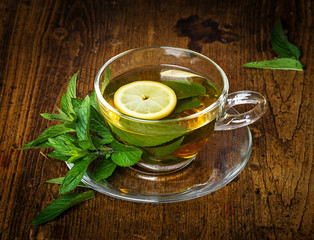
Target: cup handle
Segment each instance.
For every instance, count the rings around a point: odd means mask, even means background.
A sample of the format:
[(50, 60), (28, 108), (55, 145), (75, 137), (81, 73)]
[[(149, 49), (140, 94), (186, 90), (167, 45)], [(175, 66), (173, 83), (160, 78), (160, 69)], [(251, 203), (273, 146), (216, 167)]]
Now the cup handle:
[[(253, 123), (263, 116), (266, 110), (266, 101), (265, 97), (258, 93), (253, 91), (238, 91), (240, 92), (235, 92), (228, 95), (225, 106), (223, 112), (220, 116), (216, 123), (215, 128), (216, 131), (225, 130), (230, 130), (246, 126)], [(243, 104), (254, 104), (255, 106), (250, 110), (246, 112), (237, 114), (229, 114), (228, 109), (234, 106)]]

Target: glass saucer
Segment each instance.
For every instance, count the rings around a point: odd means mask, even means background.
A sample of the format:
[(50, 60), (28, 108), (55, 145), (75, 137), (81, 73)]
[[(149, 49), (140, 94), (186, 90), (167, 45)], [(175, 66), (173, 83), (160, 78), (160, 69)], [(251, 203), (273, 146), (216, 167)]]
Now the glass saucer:
[(203, 149), (189, 165), (176, 172), (159, 175), (148, 174), (131, 168), (117, 168), (111, 177), (97, 182), (93, 181), (92, 174), (89, 172), (83, 177), (82, 182), (97, 191), (106, 195), (120, 199), (136, 202), (163, 203), (176, 202), (188, 200), (200, 197), (216, 191), (230, 182), (242, 171), (248, 161), (251, 152), (252, 144), (252, 138), (251, 133), (248, 127), (244, 127), (238, 129), (226, 131), (217, 131), (211, 136)]

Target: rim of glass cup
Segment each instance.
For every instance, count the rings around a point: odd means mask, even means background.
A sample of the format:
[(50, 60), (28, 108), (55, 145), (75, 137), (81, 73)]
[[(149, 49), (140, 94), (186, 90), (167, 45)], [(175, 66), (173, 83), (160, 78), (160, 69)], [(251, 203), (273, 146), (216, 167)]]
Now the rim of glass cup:
[[(131, 49), (123, 52), (113, 57), (106, 62), (97, 73), (94, 83), (94, 86), (97, 97), (105, 107), (116, 114), (120, 117), (128, 119), (133, 121), (149, 123), (158, 123), (177, 122), (192, 119), (200, 116), (214, 109), (221, 103), (223, 103), (227, 96), (229, 88), (229, 83), (226, 75), (219, 65), (212, 60), (208, 57), (197, 52), (187, 49), (175, 47), (163, 46), (151, 46), (147, 47), (144, 47)], [(122, 113), (113, 107), (105, 100), (100, 91), (99, 83), (100, 77), (103, 72), (107, 67), (109, 65), (117, 59), (128, 54), (132, 52), (140, 51), (150, 49), (154, 49), (154, 48), (178, 50), (188, 52), (193, 54), (208, 61), (214, 65), (218, 70), (221, 74), (224, 86), (222, 91), (219, 97), (216, 101), (206, 108), (201, 111), (184, 117), (172, 119), (149, 120), (132, 117)]]

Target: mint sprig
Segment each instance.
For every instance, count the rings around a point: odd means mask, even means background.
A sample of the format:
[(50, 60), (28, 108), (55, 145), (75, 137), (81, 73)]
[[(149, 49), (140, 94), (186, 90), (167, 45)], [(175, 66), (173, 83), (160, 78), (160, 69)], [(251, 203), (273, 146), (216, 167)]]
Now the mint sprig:
[(299, 49), (293, 44), (289, 42), (283, 28), (280, 19), (274, 27), (271, 32), (271, 42), (272, 48), (278, 56), (279, 58), (271, 60), (254, 62), (247, 63), (243, 65), (244, 67), (253, 68), (271, 69), (286, 70), (292, 70), (303, 71), (303, 64), (299, 60), (301, 54)]
[[(62, 123), (54, 125), (47, 129), (35, 140), (23, 146), (22, 149), (37, 148), (50, 148), (54, 149), (48, 155), (49, 157), (64, 161), (73, 165), (66, 175), (67, 176), (46, 181), (50, 183), (60, 184), (59, 194), (62, 195), (55, 200), (36, 216), (31, 225), (41, 224), (51, 220), (58, 216), (69, 208), (95, 196), (91, 190), (81, 194), (69, 193), (77, 187), (86, 185), (82, 184), (82, 180), (84, 176), (89, 170), (89, 166), (94, 162), (97, 162), (92, 168), (91, 178), (96, 181), (102, 180), (111, 176), (117, 167), (127, 167), (136, 164), (142, 156), (143, 152), (139, 147), (148, 147), (147, 152), (152, 155), (159, 157), (170, 155), (179, 148), (184, 138), (183, 135), (191, 131), (184, 127), (176, 124), (160, 125), (156, 124), (144, 127), (130, 121), (120, 120), (120, 124), (129, 129), (137, 129), (141, 127), (142, 131), (152, 134), (158, 132), (165, 132), (167, 136), (153, 136), (145, 137), (145, 135), (128, 132), (120, 129), (109, 123), (113, 132), (131, 146), (122, 144), (116, 140), (107, 127), (99, 108), (95, 92), (88, 96), (82, 99), (76, 97), (76, 84), (78, 72), (71, 79), (67, 88), (67, 92), (61, 97), (61, 105), (58, 110), (59, 114), (42, 113), (41, 116), (48, 120), (54, 120)], [(196, 83), (190, 82), (165, 81), (164, 83), (174, 90), (179, 100), (177, 106), (173, 112), (173, 116), (177, 115), (186, 110), (201, 106), (198, 97), (206, 93), (206, 88)], [(111, 70), (107, 70), (103, 82), (102, 89), (110, 79)]]
[(80, 194), (73, 193), (69, 194), (74, 189), (82, 184), (81, 180), (86, 173), (89, 167), (98, 157), (102, 159), (100, 164), (96, 169), (93, 178), (97, 181), (110, 177), (117, 166), (129, 166), (133, 165), (139, 161), (142, 154), (142, 150), (132, 146), (127, 146), (117, 142), (108, 129), (102, 116), (99, 109), (95, 92), (88, 96), (82, 99), (76, 97), (76, 82), (78, 74), (77, 72), (71, 79), (67, 88), (67, 92), (62, 96), (59, 114), (41, 113), (42, 117), (49, 120), (55, 120), (62, 123), (54, 125), (47, 129), (35, 140), (23, 146), (21, 149), (38, 148), (52, 148), (53, 150), (47, 156), (74, 164), (65, 177), (50, 181), (50, 183), (57, 183), (61, 184), (59, 193), (64, 194), (58, 198), (49, 205), (33, 220), (32, 225), (41, 224), (53, 219), (69, 208), (93, 197), (94, 193), (90, 191)]

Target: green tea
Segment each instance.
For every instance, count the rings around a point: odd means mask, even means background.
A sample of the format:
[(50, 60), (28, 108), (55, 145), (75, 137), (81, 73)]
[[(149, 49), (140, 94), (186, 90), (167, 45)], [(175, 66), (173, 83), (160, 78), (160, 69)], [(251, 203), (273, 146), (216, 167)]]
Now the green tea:
[[(219, 98), (219, 93), (215, 86), (207, 79), (187, 69), (174, 66), (161, 65), (138, 68), (128, 71), (112, 79), (105, 88), (103, 95), (106, 101), (115, 109), (113, 98), (116, 91), (123, 85), (136, 81), (155, 81), (163, 83), (171, 88), (179, 86), (180, 93), (176, 109), (167, 117), (158, 121), (152, 121), (144, 124), (142, 120), (136, 121), (128, 120), (128, 118), (122, 118), (112, 111), (108, 113), (108, 111), (101, 108), (109, 127), (118, 140), (126, 144), (140, 147), (143, 151), (142, 162), (149, 165), (174, 165), (185, 161), (194, 157), (201, 149), (204, 145), (214, 129), (216, 112), (219, 110), (215, 109), (209, 113), (202, 114), (193, 118), (188, 117), (203, 110), (215, 102)], [(193, 91), (198, 91), (198, 89), (205, 89), (202, 94), (191, 96)], [(178, 121), (172, 120), (177, 119)]]

